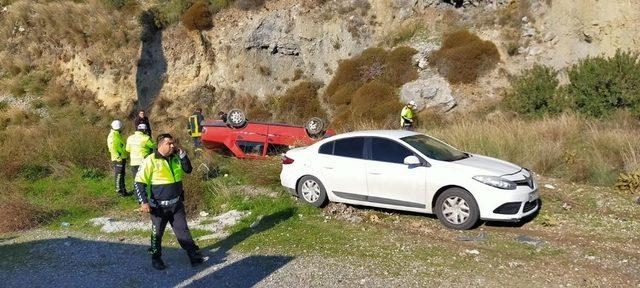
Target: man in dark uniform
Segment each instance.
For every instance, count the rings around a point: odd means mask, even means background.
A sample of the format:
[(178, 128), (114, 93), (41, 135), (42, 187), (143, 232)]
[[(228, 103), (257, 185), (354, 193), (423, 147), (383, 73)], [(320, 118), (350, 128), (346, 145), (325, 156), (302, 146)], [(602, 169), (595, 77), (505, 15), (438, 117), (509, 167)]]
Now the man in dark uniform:
[(148, 251), (152, 256), (152, 265), (155, 269), (162, 270), (167, 267), (161, 258), (161, 247), (162, 239), (167, 223), (170, 223), (180, 245), (187, 253), (192, 266), (198, 265), (209, 259), (201, 254), (191, 235), (190, 231), (187, 225), (185, 208), (183, 204), (184, 196), (182, 177), (184, 173), (191, 173), (192, 165), (185, 151), (175, 147), (173, 137), (169, 134), (160, 134), (157, 139), (158, 149), (142, 161), (135, 179), (136, 196), (140, 204), (140, 211), (150, 213), (152, 224), (151, 246)]
[(140, 109), (137, 116), (135, 116), (134, 123), (134, 127), (138, 128), (140, 124), (145, 124), (146, 126), (146, 130), (143, 132), (151, 137), (152, 137), (151, 132), (151, 128), (148, 117), (145, 116), (145, 111), (142, 109)]

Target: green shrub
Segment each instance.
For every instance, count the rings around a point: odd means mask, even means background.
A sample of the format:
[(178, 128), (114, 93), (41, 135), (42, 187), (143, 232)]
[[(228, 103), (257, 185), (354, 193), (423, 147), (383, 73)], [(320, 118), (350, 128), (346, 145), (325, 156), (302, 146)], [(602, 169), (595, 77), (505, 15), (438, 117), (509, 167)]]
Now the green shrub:
[(208, 30), (213, 27), (212, 18), (212, 14), (207, 3), (200, 1), (195, 3), (186, 11), (182, 17), (182, 22), (185, 27), (190, 31), (197, 30)]
[(570, 83), (567, 92), (573, 103), (575, 109), (587, 115), (598, 117), (610, 115), (614, 110), (622, 108), (629, 109), (636, 115), (640, 117), (640, 71), (639, 53), (617, 51), (615, 55), (610, 58), (598, 57), (588, 58), (573, 66), (568, 72)]
[(168, 27), (173, 24), (181, 20), (182, 16), (191, 4), (189, 0), (169, 0), (159, 4), (152, 9), (155, 23), (158, 28), (162, 29)]
[(518, 43), (516, 42), (509, 42), (507, 45), (507, 54), (511, 56), (514, 56), (518, 54), (519, 47), (520, 47)]
[(556, 93), (559, 82), (557, 79), (557, 72), (551, 68), (540, 65), (536, 65), (531, 69), (524, 71), (522, 75), (512, 82), (510, 94), (505, 99), (505, 104), (511, 109), (522, 114), (541, 116), (547, 113), (553, 113), (560, 112), (563, 108), (558, 106), (559, 102), (556, 99)]
[(413, 49), (408, 47), (399, 47), (393, 50), (387, 50), (380, 48), (369, 48), (353, 58), (341, 61), (337, 70), (325, 91), (324, 98), (334, 111), (333, 122), (337, 125), (351, 124), (363, 120), (373, 121), (379, 125), (392, 115), (399, 113), (398, 106), (397, 88), (417, 78), (417, 69), (413, 67), (411, 57), (417, 52)]
[(97, 180), (105, 178), (106, 176), (104, 171), (99, 169), (93, 168), (86, 168), (81, 170), (81, 178), (84, 179), (90, 179)]
[(52, 173), (51, 168), (48, 166), (41, 165), (35, 164), (25, 164), (27, 165), (23, 165), (20, 169), (20, 175), (24, 178), (31, 181), (47, 177), (48, 176)]
[(492, 69), (499, 62), (500, 58), (499, 53), (494, 43), (488, 41), (484, 41), (474, 34), (466, 30), (461, 30), (445, 35), (441, 48), (433, 53), (429, 58), (430, 65), (437, 67), (438, 72), (452, 83), (470, 83), (476, 80), (484, 71)]

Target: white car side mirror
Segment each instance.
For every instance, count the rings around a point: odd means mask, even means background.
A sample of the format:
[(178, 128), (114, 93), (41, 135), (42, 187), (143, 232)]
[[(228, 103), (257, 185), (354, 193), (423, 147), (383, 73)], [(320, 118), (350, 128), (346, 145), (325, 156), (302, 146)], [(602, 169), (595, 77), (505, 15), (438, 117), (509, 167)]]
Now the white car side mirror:
[(404, 158), (404, 164), (411, 166), (416, 166), (421, 165), (421, 163), (419, 159), (416, 156), (412, 155), (410, 156), (406, 156), (408, 157)]

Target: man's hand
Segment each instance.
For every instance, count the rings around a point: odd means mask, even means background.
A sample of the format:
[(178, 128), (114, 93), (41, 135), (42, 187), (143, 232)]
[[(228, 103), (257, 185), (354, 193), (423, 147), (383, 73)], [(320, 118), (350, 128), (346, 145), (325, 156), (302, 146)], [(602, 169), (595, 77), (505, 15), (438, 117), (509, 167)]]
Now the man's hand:
[(186, 151), (185, 151), (180, 148), (177, 149), (178, 156), (182, 159), (187, 155)]
[(140, 211), (147, 213), (150, 213), (151, 212), (151, 208), (149, 204), (148, 203), (144, 203), (140, 205)]

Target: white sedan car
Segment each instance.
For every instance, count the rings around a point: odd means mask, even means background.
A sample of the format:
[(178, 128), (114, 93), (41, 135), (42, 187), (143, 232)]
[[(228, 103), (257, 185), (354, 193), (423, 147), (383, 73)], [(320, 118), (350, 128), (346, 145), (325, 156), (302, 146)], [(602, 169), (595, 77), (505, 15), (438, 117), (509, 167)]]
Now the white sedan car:
[(536, 212), (540, 207), (538, 187), (530, 171), (515, 164), (489, 157), (462, 152), (435, 138), (415, 132), (396, 130), (383, 130), (346, 133), (330, 137), (307, 147), (290, 150), (283, 156), (283, 166), (280, 177), (282, 185), (309, 204), (320, 208), (329, 201), (416, 212), (435, 214), (446, 227), (462, 230), (474, 227), (479, 219), (497, 221), (518, 221)]

